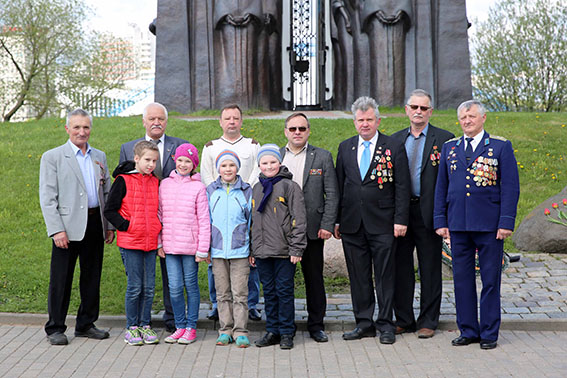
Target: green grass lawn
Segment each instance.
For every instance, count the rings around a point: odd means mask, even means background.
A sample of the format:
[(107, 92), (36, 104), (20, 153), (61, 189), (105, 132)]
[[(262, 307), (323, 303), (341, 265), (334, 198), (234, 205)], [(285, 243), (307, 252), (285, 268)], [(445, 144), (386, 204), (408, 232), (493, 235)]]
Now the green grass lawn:
[[(39, 161), (43, 152), (67, 141), (63, 119), (48, 119), (23, 123), (0, 124), (0, 170), (2, 174), (0, 204), (0, 311), (45, 313), (47, 309), (47, 296), (51, 243), (46, 234), (38, 199), (38, 181)], [(485, 127), (489, 133), (502, 136), (512, 141), (519, 164), (521, 191), (517, 223), (544, 199), (559, 192), (566, 184), (567, 171), (565, 145), (567, 141), (567, 117), (565, 113), (490, 113)], [(114, 169), (118, 162), (120, 145), (125, 142), (142, 136), (144, 131), (140, 117), (95, 119), (90, 141), (92, 145), (106, 152), (110, 169)], [(116, 244), (106, 247), (101, 290), (101, 314), (124, 314), (124, 296), (126, 280)], [(351, 120), (331, 120), (315, 119), (311, 121), (312, 131), (310, 143), (330, 150), (336, 158), (337, 144), (356, 133)], [(219, 137), (221, 131), (217, 121), (189, 122), (171, 117), (166, 133), (187, 139), (200, 149), (208, 140)], [(243, 135), (254, 137), (262, 144), (270, 142), (282, 145), (286, 142), (283, 132), (283, 120), (245, 119)], [(431, 123), (461, 135), (455, 111), (435, 112)], [(388, 135), (407, 126), (407, 118), (399, 114), (388, 115), (388, 111), (382, 111), (386, 116), (382, 121), (380, 130)], [(208, 300), (205, 263), (200, 266), (200, 284), (203, 301)], [(343, 291), (347, 280), (334, 280), (327, 283), (329, 291)], [(156, 279), (156, 299), (154, 305), (156, 311), (162, 309), (161, 292), (161, 278)], [(69, 313), (75, 313), (78, 306), (78, 293), (74, 287)], [(304, 296), (304, 291), (299, 278), (297, 284), (297, 296)], [(508, 251), (515, 252), (512, 243), (508, 240), (505, 246)]]

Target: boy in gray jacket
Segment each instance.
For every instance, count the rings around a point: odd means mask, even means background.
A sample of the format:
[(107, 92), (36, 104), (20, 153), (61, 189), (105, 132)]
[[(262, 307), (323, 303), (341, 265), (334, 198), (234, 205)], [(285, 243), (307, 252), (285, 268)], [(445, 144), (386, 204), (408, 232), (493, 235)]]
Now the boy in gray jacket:
[(293, 349), (293, 337), (295, 332), (294, 315), (294, 279), (296, 263), (300, 261), (307, 243), (306, 234), (306, 217), (303, 193), (298, 184), (292, 181), (292, 175), (285, 166), (281, 166), (282, 159), (277, 144), (266, 144), (260, 148), (257, 159), (261, 171), (260, 180), (253, 188), (252, 205), (252, 255), (258, 268), (264, 292), (266, 320), (266, 334), (254, 343), (258, 348), (279, 343), (281, 349)]

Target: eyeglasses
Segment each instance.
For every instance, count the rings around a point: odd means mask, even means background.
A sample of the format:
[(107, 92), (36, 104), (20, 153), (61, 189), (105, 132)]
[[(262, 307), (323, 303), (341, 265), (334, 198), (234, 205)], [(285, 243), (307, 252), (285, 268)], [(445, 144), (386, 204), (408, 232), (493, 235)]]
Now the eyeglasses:
[(425, 112), (432, 108), (429, 106), (425, 106), (413, 105), (409, 104), (406, 106), (408, 106), (413, 110), (417, 110), (418, 108), (422, 111)]
[(304, 132), (307, 131), (307, 127), (306, 127), (300, 126), (302, 127), (291, 127), (287, 128), (289, 131), (293, 133), (297, 131), (298, 129), (300, 132)]

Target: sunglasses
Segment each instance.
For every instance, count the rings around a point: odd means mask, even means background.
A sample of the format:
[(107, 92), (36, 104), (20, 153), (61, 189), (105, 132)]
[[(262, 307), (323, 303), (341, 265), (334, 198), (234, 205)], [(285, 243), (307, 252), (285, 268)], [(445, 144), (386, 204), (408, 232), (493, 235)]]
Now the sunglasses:
[(426, 106), (412, 105), (408, 104), (407, 106), (408, 106), (413, 110), (417, 110), (418, 108), (422, 111), (425, 112), (432, 108), (430, 106)]
[(291, 127), (287, 128), (289, 131), (293, 133), (297, 131), (298, 129), (300, 132), (304, 132), (307, 131), (307, 127), (303, 127), (304, 126), (300, 127)]

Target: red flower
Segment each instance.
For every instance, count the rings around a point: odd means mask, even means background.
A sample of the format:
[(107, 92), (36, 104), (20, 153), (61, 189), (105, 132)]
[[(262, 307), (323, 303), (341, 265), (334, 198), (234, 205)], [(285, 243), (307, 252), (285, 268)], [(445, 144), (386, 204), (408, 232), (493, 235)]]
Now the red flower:
[(552, 203), (552, 208), (557, 209), (558, 208), (558, 204), (556, 203)]
[(546, 216), (549, 216), (551, 212), (550, 211), (548, 208), (545, 208), (544, 213)]
[(567, 206), (567, 198), (564, 198), (562, 201), (564, 206)]

